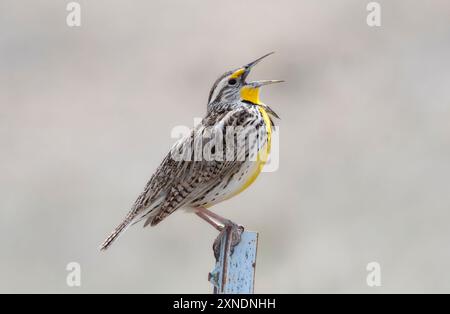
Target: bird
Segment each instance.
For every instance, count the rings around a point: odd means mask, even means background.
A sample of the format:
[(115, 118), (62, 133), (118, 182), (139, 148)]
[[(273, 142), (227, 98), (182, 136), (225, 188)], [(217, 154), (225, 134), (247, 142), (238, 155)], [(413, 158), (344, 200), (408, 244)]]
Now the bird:
[(247, 78), (254, 66), (274, 52), (271, 52), (239, 68), (226, 72), (217, 79), (210, 90), (207, 105), (206, 116), (189, 133), (174, 144), (146, 185), (123, 220), (113, 231), (100, 247), (102, 251), (107, 250), (116, 239), (131, 225), (144, 221), (144, 227), (157, 225), (168, 216), (178, 209), (183, 208), (193, 212), (220, 232), (213, 246), (217, 258), (219, 245), (227, 230), (231, 231), (232, 248), (239, 243), (244, 228), (230, 220), (218, 215), (210, 210), (213, 205), (234, 197), (249, 187), (258, 177), (269, 157), (275, 124), (274, 120), (280, 118), (271, 108), (260, 100), (260, 87), (282, 82), (282, 80), (263, 80), (247, 82)]

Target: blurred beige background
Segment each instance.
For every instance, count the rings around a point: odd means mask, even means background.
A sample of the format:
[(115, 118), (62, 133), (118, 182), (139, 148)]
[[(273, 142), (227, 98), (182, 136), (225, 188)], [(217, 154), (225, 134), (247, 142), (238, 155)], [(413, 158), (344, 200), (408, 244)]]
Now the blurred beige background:
[[(175, 125), (193, 126), (193, 118), (204, 115), (208, 91), (218, 75), (273, 50), (278, 52), (259, 65), (251, 77), (257, 79), (285, 79), (288, 83), (267, 88), (261, 96), (280, 114), (280, 170), (263, 174), (247, 192), (214, 208), (217, 212), (261, 233), (255, 292), (266, 293), (340, 292), (450, 292), (450, 195), (449, 191), (450, 165), (450, 4), (443, 1), (379, 1), (382, 6), (382, 27), (373, 29), (366, 25), (366, 1), (355, 0), (249, 1), (111, 1), (79, 1), (82, 7), (82, 27), (70, 29), (66, 24), (66, 1), (40, 1), (0, 0), (0, 292), (89, 292), (210, 293), (211, 287), (206, 278), (214, 263), (211, 246), (217, 232), (194, 216), (179, 211), (155, 228), (132, 227), (107, 253), (99, 253), (98, 246), (115, 225), (119, 223), (173, 142), (169, 134)], [(382, 268), (382, 288), (369, 288), (366, 284), (366, 263), (378, 261)], [(82, 287), (70, 289), (66, 284), (68, 262), (80, 262), (82, 269)]]

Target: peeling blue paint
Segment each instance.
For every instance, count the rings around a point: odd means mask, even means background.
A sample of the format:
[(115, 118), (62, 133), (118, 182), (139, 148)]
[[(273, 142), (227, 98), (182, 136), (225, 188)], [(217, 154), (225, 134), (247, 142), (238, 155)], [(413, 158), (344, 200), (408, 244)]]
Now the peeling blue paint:
[(229, 248), (226, 247), (226, 237), (223, 237), (220, 248), (220, 255), (214, 269), (209, 275), (209, 280), (214, 286), (214, 293), (223, 294), (252, 294), (254, 290), (255, 269), (257, 252), (258, 234), (257, 232), (244, 231), (241, 236), (241, 241), (234, 249), (234, 251), (231, 255)]

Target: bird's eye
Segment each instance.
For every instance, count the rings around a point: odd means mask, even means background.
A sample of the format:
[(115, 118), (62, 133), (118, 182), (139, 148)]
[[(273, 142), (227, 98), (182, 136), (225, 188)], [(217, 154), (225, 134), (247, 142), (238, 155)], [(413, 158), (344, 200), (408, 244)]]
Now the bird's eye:
[(236, 79), (233, 79), (233, 78), (229, 80), (228, 83), (230, 85), (235, 85), (237, 83)]

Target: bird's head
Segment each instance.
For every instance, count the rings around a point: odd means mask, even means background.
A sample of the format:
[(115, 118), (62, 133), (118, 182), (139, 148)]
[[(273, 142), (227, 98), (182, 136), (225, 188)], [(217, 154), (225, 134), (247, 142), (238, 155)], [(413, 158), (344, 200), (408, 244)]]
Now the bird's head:
[(252, 68), (263, 59), (274, 53), (271, 52), (237, 69), (225, 73), (217, 79), (210, 91), (208, 102), (208, 106), (236, 103), (238, 101), (244, 101), (256, 104), (260, 104), (259, 95), (259, 90), (261, 86), (282, 82), (281, 80), (264, 80), (249, 82), (245, 82)]

